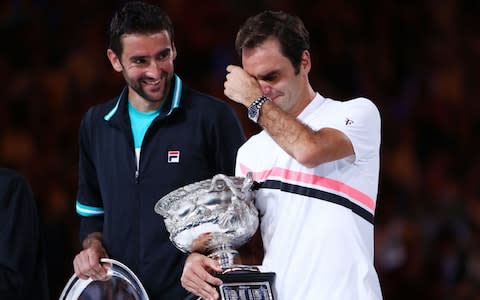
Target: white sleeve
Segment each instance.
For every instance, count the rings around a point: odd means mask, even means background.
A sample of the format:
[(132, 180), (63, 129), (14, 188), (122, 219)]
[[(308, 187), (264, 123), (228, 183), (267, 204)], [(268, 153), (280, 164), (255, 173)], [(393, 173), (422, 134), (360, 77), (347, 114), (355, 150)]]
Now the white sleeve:
[(353, 146), (355, 154), (355, 162), (369, 159), (373, 157), (378, 156), (378, 152), (380, 147), (381, 133), (381, 123), (380, 114), (374, 103), (368, 99), (364, 98), (358, 98), (343, 103), (343, 109), (341, 110), (343, 114), (343, 119), (336, 119), (339, 121), (335, 124), (335, 128), (343, 132), (350, 140)]

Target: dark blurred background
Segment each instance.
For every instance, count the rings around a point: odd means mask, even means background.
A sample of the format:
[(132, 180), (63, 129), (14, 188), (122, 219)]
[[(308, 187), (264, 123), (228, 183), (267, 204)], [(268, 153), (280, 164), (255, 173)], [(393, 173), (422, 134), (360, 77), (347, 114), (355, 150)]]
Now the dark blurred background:
[[(359, 96), (371, 98), (381, 110), (383, 130), (381, 176), (376, 215), (376, 263), (385, 299), (480, 299), (480, 160), (478, 155), (480, 130), (480, 86), (477, 75), (480, 67), (480, 0), (403, 0), (324, 1), (292, 0), (171, 0), (157, 2), (169, 13), (175, 25), (177, 50), (176, 71), (189, 86), (224, 99), (223, 86), (226, 64), (240, 62), (233, 49), (236, 31), (245, 18), (264, 9), (281, 9), (302, 17), (311, 34), (313, 67), (310, 76), (312, 86), (324, 96), (344, 100)], [(45, 232), (52, 299), (56, 299), (73, 272), (72, 261), (80, 245), (77, 234), (78, 222), (74, 207), (77, 183), (77, 133), (81, 117), (90, 106), (116, 96), (123, 85), (123, 78), (112, 70), (106, 57), (106, 28), (113, 11), (126, 1), (35, 1), (3, 0), (0, 4), (0, 31), (3, 41), (0, 47), (0, 81), (4, 84), (0, 90), (0, 166), (17, 169), (29, 179), (38, 203)], [(258, 130), (245, 120), (245, 109), (234, 104), (249, 136)]]

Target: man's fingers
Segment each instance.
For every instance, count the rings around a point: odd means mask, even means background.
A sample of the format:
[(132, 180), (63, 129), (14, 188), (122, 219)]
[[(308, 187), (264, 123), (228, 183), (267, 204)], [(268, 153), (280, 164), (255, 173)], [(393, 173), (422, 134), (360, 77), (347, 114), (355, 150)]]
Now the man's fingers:
[(201, 285), (203, 286), (201, 287), (206, 287), (212, 285), (218, 286), (222, 284), (223, 282), (218, 278), (207, 272), (203, 269), (199, 269), (201, 270), (194, 270), (196, 271), (195, 274), (198, 278), (200, 278), (202, 283), (206, 283)]
[(101, 265), (99, 256), (103, 254), (90, 248), (80, 252), (74, 259), (74, 269), (77, 276), (82, 279), (88, 279), (89, 277), (95, 280), (104, 280), (108, 278), (107, 268)]
[(79, 253), (75, 258), (74, 261), (73, 266), (74, 264), (74, 269), (75, 273), (79, 278), (83, 279), (87, 279), (88, 277), (88, 275), (84, 273), (83, 264), (79, 261), (81, 260), (80, 255)]
[(230, 73), (231, 72), (236, 69), (240, 68), (239, 66), (233, 65), (229, 65), (226, 67), (226, 71)]
[(222, 281), (209, 273), (212, 270), (217, 272), (221, 271), (219, 264), (214, 260), (198, 253), (193, 253), (188, 257), (184, 267), (183, 274), (181, 278), (182, 286), (194, 294), (200, 296), (204, 299), (218, 299), (219, 296), (217, 291), (214, 286), (221, 285)]
[(182, 280), (182, 285), (189, 291), (195, 294), (196, 295), (200, 296), (204, 299), (218, 299), (219, 296), (217, 291), (216, 288), (207, 283), (207, 280), (199, 280), (200, 277), (194, 277), (188, 278), (182, 277), (181, 282)]

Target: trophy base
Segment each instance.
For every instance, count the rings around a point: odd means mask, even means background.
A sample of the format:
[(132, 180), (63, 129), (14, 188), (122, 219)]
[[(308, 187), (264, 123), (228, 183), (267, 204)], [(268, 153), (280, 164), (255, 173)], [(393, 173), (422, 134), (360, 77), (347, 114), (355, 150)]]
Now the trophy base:
[(275, 300), (274, 281), (275, 277), (275, 273), (271, 272), (234, 271), (223, 274), (217, 274), (216, 277), (220, 278), (224, 283), (217, 288), (218, 289), (221, 300), (235, 300), (239, 299), (246, 300)]

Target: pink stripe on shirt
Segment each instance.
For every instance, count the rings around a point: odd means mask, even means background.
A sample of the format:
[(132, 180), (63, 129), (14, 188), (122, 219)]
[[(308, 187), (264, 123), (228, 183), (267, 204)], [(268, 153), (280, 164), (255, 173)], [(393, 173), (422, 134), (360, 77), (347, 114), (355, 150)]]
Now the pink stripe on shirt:
[[(342, 182), (324, 177), (311, 174), (294, 171), (282, 168), (274, 167), (274, 168), (267, 170), (256, 172), (252, 172), (254, 180), (261, 182), (266, 180), (270, 176), (280, 177), (286, 180), (294, 181), (327, 188), (347, 195), (352, 199), (361, 203), (373, 211), (375, 210), (376, 205), (373, 199), (364, 193)], [(251, 171), (247, 166), (240, 164), (240, 171), (244, 174)]]

